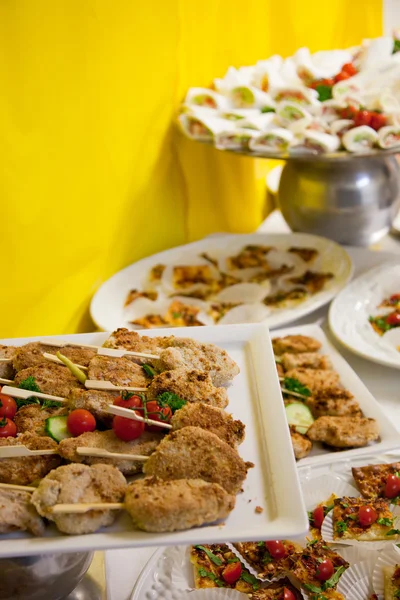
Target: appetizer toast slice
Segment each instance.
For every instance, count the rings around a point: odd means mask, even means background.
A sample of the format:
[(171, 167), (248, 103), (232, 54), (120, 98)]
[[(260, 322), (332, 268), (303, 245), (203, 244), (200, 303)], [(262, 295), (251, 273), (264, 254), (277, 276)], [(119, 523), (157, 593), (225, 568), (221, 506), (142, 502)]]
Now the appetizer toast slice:
[(361, 541), (367, 541), (390, 540), (395, 538), (398, 532), (395, 526), (395, 519), (389, 507), (388, 501), (379, 498), (373, 499), (369, 499), (346, 497), (334, 499), (333, 520), (334, 540), (344, 540), (349, 539)]
[(288, 570), (288, 557), (303, 550), (300, 545), (287, 540), (282, 541), (256, 542), (243, 542), (234, 544), (235, 547), (248, 564), (256, 570), (260, 578), (270, 580), (280, 576)]
[(362, 467), (352, 467), (352, 474), (358, 489), (362, 495), (366, 498), (385, 497), (393, 499), (400, 494), (400, 462), (388, 464), (369, 465)]

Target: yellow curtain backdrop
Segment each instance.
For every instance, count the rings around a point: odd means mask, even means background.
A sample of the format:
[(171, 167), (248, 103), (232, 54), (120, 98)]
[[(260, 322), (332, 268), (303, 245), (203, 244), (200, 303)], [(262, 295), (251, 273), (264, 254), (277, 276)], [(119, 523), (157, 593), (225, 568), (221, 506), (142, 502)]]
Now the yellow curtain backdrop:
[(145, 255), (221, 230), (245, 232), (255, 229), (262, 218), (267, 162), (226, 155), (184, 140), (171, 124), (181, 99), (189, 85), (209, 85), (214, 76), (223, 75), (229, 65), (249, 64), (272, 53), (290, 54), (301, 45), (309, 45), (313, 50), (352, 45), (364, 38), (382, 34), (382, 0), (357, 1), (335, 0), (327, 4), (316, 0), (249, 0), (245, 3), (237, 0), (154, 0), (149, 3), (125, 0), (2, 0), (0, 7), (0, 109), (1, 121), (0, 166), (1, 245), (3, 291), (0, 302), (0, 337), (70, 332), (93, 329), (88, 314), (89, 299), (101, 283), (114, 272)]

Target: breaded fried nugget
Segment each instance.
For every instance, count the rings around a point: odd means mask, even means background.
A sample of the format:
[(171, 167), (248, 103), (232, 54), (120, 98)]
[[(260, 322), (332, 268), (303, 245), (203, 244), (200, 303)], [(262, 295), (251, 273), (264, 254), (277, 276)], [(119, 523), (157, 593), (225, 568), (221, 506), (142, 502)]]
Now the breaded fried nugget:
[(314, 352), (294, 353), (285, 352), (281, 356), (281, 361), (283, 366), (286, 371), (299, 368), (320, 369), (325, 370), (333, 368), (329, 357)]
[(94, 349), (72, 346), (65, 346), (61, 348), (58, 346), (51, 346), (37, 342), (31, 342), (29, 343), (17, 348), (13, 360), (13, 364), (16, 371), (18, 371), (33, 367), (43, 363), (48, 363), (48, 360), (42, 355), (45, 353), (55, 354), (59, 351), (73, 362), (83, 366), (87, 366), (90, 360), (96, 353)]
[(23, 491), (7, 489), (0, 489), (0, 534), (9, 533), (16, 531), (28, 531), (37, 536), (43, 536), (45, 529), (44, 523), (31, 502), (31, 493)]
[(17, 412), (14, 418), (18, 433), (30, 432), (40, 436), (45, 436), (45, 422), (47, 418), (64, 415), (67, 414), (68, 410), (65, 406), (60, 404), (60, 408), (44, 408), (38, 404), (32, 404), (30, 405), (22, 406)]
[(176, 336), (160, 337), (150, 337), (141, 335), (135, 331), (130, 331), (125, 328), (119, 328), (112, 333), (108, 339), (104, 342), (103, 346), (108, 348), (121, 349), (125, 349), (131, 351), (155, 354), (159, 354), (160, 351), (170, 346)]
[(118, 503), (123, 501), (127, 486), (125, 478), (120, 471), (113, 466), (104, 464), (97, 464), (90, 467), (82, 464), (70, 464), (54, 470), (45, 477), (32, 495), (32, 501), (39, 514), (54, 522), (60, 531), (69, 534), (82, 534), (95, 532), (102, 527), (112, 525), (119, 511), (111, 510), (93, 510), (83, 514), (70, 513), (54, 514), (51, 510), (55, 504), (96, 503), (107, 502)]
[(341, 448), (361, 447), (366, 446), (369, 442), (376, 441), (379, 437), (379, 427), (377, 422), (373, 419), (354, 415), (356, 416), (324, 416), (317, 419), (310, 427), (307, 431), (307, 436), (313, 441), (318, 441), (334, 447)]
[(124, 357), (109, 357), (100, 355), (96, 355), (89, 363), (88, 372), (88, 378), (92, 380), (100, 380), (109, 381), (115, 385), (120, 386), (145, 387), (149, 386), (150, 380), (141, 366)]
[(290, 427), (290, 432), (292, 444), (296, 460), (304, 458), (311, 452), (312, 448), (312, 442), (305, 436), (295, 431), (295, 427)]
[(280, 355), (286, 352), (293, 353), (317, 352), (321, 347), (321, 343), (318, 341), (308, 336), (300, 335), (289, 335), (287, 336), (273, 339), (272, 342), (275, 355)]
[[(13, 366), (12, 362), (0, 362), (0, 377), (7, 379), (14, 379), (15, 374), (15, 370)], [(17, 348), (13, 346), (6, 346), (0, 344), (0, 358), (4, 358), (13, 359), (16, 352)]]
[(222, 387), (217, 388), (213, 385), (211, 377), (209, 373), (195, 369), (190, 369), (183, 367), (169, 371), (166, 371), (154, 377), (148, 389), (149, 398), (156, 398), (161, 394), (165, 392), (171, 392), (186, 400), (191, 403), (196, 403), (200, 402), (223, 408), (228, 405), (228, 395), (226, 389)]
[(112, 392), (96, 390), (90, 390), (74, 388), (71, 392), (67, 399), (68, 408), (72, 410), (75, 409), (82, 408), (87, 410), (95, 416), (96, 420), (102, 423), (106, 426), (111, 427), (113, 416), (106, 411), (109, 404), (113, 404), (114, 400), (118, 396), (118, 392)]
[(339, 374), (334, 371), (317, 369), (301, 368), (289, 370), (285, 375), (286, 377), (296, 379), (302, 384), (311, 390), (311, 392), (316, 393), (320, 391), (335, 389), (339, 387)]
[(169, 532), (187, 529), (214, 522), (220, 519), (226, 518), (235, 506), (235, 496), (231, 495), (216, 483), (211, 483), (198, 479), (182, 479), (165, 481), (154, 477), (148, 477), (131, 483), (128, 487), (125, 499), (125, 507), (137, 528), (149, 532)]
[(146, 475), (152, 475), (164, 479), (201, 479), (214, 483), (218, 483), (230, 493), (235, 494), (239, 492), (247, 474), (247, 469), (253, 464), (244, 462), (235, 450), (212, 433), (199, 428), (189, 426), (174, 432), (165, 437), (144, 465), (143, 470)]
[(67, 398), (73, 388), (78, 387), (82, 387), (78, 380), (72, 374), (69, 369), (64, 366), (47, 361), (47, 362), (28, 368), (22, 370), (18, 372), (15, 378), (16, 385), (18, 385), (23, 381), (29, 377), (33, 377), (41, 392)]
[[(0, 459), (0, 482), (21, 485), (28, 485), (32, 482), (43, 477), (53, 469), (59, 466), (61, 459), (57, 454), (52, 455), (43, 455)], [(57, 443), (49, 437), (41, 437), (31, 433), (27, 432), (19, 435), (15, 438), (9, 437), (0, 439), (0, 447), (20, 445), (24, 445), (32, 450), (57, 449)]]
[(307, 398), (306, 403), (312, 412), (314, 418), (318, 418), (322, 416), (342, 416), (355, 415), (362, 416), (362, 412), (358, 403), (350, 392), (339, 388), (336, 390), (332, 390), (332, 393), (323, 393)]
[(234, 448), (243, 441), (245, 436), (245, 426), (240, 420), (234, 420), (230, 414), (219, 408), (198, 403), (186, 405), (175, 413), (171, 420), (171, 424), (174, 431), (181, 429), (188, 426), (195, 426), (209, 431)]
[(129, 459), (118, 459), (86, 456), (78, 454), (76, 450), (80, 447), (100, 448), (113, 453), (133, 454), (137, 455), (148, 456), (154, 452), (162, 438), (162, 434), (148, 431), (144, 431), (140, 437), (130, 442), (125, 442), (116, 437), (112, 430), (100, 431), (87, 432), (75, 438), (68, 438), (61, 441), (59, 445), (59, 452), (62, 457), (67, 460), (76, 463), (83, 463), (88, 465), (99, 464), (97, 463), (114, 465), (125, 475), (132, 475), (142, 472), (143, 462)]

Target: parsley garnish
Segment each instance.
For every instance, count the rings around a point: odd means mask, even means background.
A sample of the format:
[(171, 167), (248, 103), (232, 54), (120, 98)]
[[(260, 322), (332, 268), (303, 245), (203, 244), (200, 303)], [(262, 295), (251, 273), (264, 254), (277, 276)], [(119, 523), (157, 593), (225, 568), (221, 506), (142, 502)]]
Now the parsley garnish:
[(320, 102), (324, 102), (324, 101), (332, 99), (332, 88), (331, 86), (321, 85), (317, 85), (316, 88), (315, 88), (318, 94), (318, 98)]
[(261, 109), (261, 113), (266, 113), (275, 112), (275, 109), (271, 107), (267, 106)]
[(395, 39), (394, 42), (393, 48), (393, 52), (391, 53), (395, 53), (399, 51), (400, 51), (400, 40)]
[(377, 521), (378, 524), (388, 527), (392, 527), (393, 525), (393, 519), (387, 518), (379, 518)]
[(311, 396), (311, 391), (307, 387), (300, 383), (300, 381), (294, 378), (284, 378), (282, 385), (285, 389), (286, 393), (291, 391), (301, 395), (307, 397)]
[[(36, 382), (36, 380), (33, 376), (29, 376), (18, 385), (18, 388), (28, 390), (28, 391), (39, 392), (41, 391), (39, 387)], [(36, 397), (32, 395), (32, 396), (25, 399), (20, 398), (16, 398), (15, 400), (18, 409), (25, 405), (36, 404), (40, 404), (40, 400)]]
[(383, 317), (374, 317), (370, 316), (369, 318), (369, 322), (374, 324), (383, 332), (385, 332), (391, 329), (392, 327), (387, 323), (385, 318)]
[(169, 406), (174, 413), (185, 405), (188, 402), (175, 394), (170, 392), (164, 392), (157, 397), (157, 402), (161, 408), (162, 407)]
[(202, 577), (207, 577), (212, 580), (216, 583), (218, 587), (224, 587), (224, 583), (215, 575), (213, 573), (206, 570), (202, 568), (198, 569), (198, 574)]
[(147, 364), (142, 365), (142, 367), (145, 372), (148, 376), (153, 378), (156, 374), (156, 372), (153, 367)]
[(314, 539), (312, 540), (307, 542), (307, 546), (312, 546), (316, 544), (317, 542), (318, 544), (318, 539)]
[(394, 592), (394, 597), (396, 598), (400, 598), (400, 590), (398, 590)]
[(341, 505), (342, 507), (347, 508), (350, 506), (346, 503), (342, 502)]
[(259, 583), (257, 579), (250, 573), (243, 571), (240, 578), (241, 579), (247, 583), (251, 584), (252, 585), (254, 590), (257, 590), (259, 587)]
[(258, 547), (265, 547), (265, 542), (263, 541), (259, 541), (257, 544)]
[(7, 420), (4, 416), (0, 421), (0, 428), (5, 427), (7, 424)]
[(354, 514), (350, 514), (346, 515), (346, 518), (349, 519), (356, 521), (358, 519), (358, 515), (353, 513)]
[(344, 533), (347, 529), (348, 528), (347, 524), (343, 521), (338, 521), (336, 524), (336, 531), (339, 533)]
[(308, 584), (304, 583), (303, 585), (306, 590), (319, 594), (321, 592), (321, 588), (315, 586), (311, 584)]
[(223, 561), (209, 550), (203, 546), (201, 545), (196, 545), (195, 548), (198, 549), (202, 550), (215, 565), (220, 566), (223, 564)]
[(329, 579), (323, 583), (322, 587), (323, 591), (329, 588), (335, 587), (339, 580), (341, 576), (345, 571), (347, 567), (341, 566), (335, 572), (330, 579)]
[(44, 399), (42, 405), (41, 410), (51, 408), (60, 408), (60, 402), (54, 401), (48, 399)]
[(400, 534), (400, 530), (398, 529), (391, 529), (390, 531), (386, 533), (386, 537), (387, 536), (399, 535)]
[(327, 512), (328, 514), (332, 509), (333, 511), (334, 505), (335, 504), (330, 504), (332, 505), (328, 505), (324, 507), (325, 516), (326, 514), (327, 516)]

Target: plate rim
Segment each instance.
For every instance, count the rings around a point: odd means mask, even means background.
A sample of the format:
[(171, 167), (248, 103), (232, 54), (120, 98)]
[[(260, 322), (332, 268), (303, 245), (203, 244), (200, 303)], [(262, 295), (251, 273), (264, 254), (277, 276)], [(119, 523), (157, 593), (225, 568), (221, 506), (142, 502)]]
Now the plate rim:
[[(283, 233), (252, 232), (239, 234), (231, 233), (212, 234), (200, 240), (172, 247), (142, 258), (119, 270), (101, 284), (92, 297), (89, 309), (91, 318), (97, 328), (101, 331), (106, 331), (110, 329), (110, 323), (106, 323), (100, 315), (97, 305), (102, 294), (114, 279), (138, 265), (153, 259), (155, 263), (157, 258), (173, 251), (188, 251), (208, 242), (212, 243), (213, 239), (248, 237), (263, 238), (267, 244), (268, 239), (275, 239), (282, 240), (294, 238), (292, 245), (296, 245), (296, 239), (301, 238), (314, 239), (326, 246), (332, 245), (342, 253), (342, 259), (346, 261), (346, 273), (342, 283), (337, 283), (337, 290), (324, 290), (324, 295), (318, 299), (318, 294), (316, 294), (316, 301), (303, 309), (301, 303), (293, 309), (287, 309), (281, 312), (273, 314), (272, 318), (261, 321), (271, 329), (283, 327), (287, 324), (300, 319), (312, 313), (331, 302), (351, 281), (354, 274), (355, 267), (351, 257), (345, 248), (333, 240), (325, 237), (312, 234), (299, 232)], [(117, 327), (126, 327), (128, 322), (121, 322)]]

